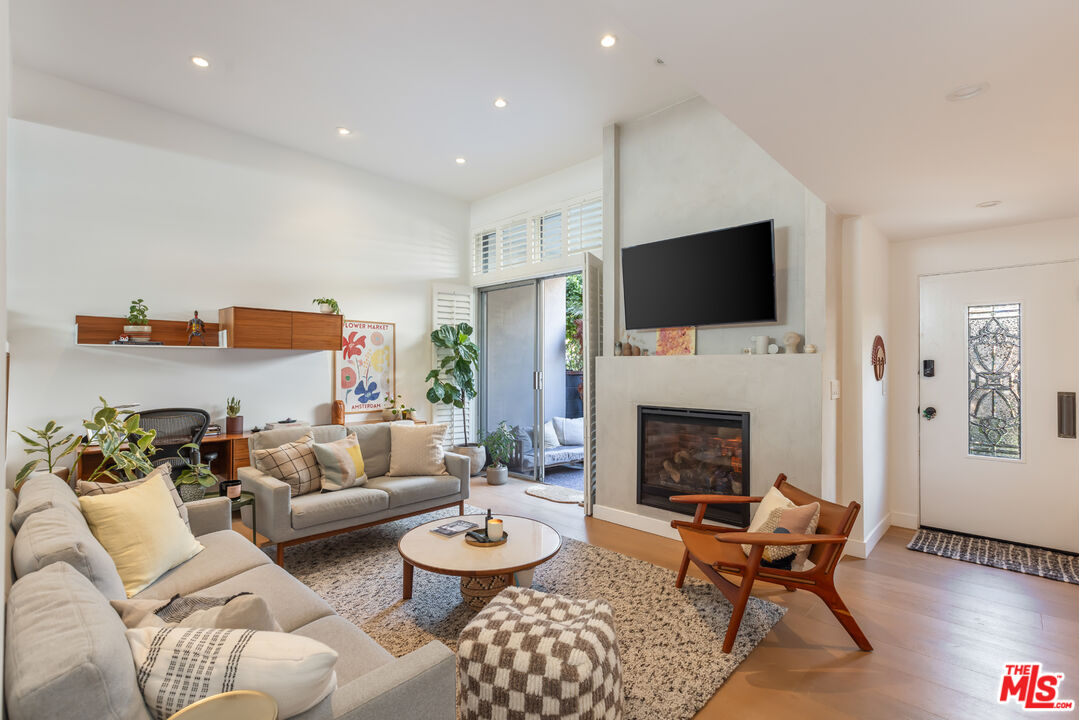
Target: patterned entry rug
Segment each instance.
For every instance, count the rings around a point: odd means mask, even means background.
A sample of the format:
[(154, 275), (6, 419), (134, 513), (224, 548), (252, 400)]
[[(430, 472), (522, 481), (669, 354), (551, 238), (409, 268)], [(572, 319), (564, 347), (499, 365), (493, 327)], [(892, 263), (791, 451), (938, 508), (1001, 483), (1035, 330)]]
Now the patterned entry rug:
[(913, 550), (973, 563), (1079, 585), (1079, 556), (995, 540), (923, 528), (918, 530), (907, 547)]
[[(720, 650), (732, 607), (713, 585), (688, 578), (682, 591), (674, 588), (675, 572), (566, 537), (559, 554), (535, 570), (533, 588), (576, 598), (603, 598), (613, 607), (623, 667), (626, 719), (691, 719), (783, 616), (785, 609), (767, 600), (751, 598), (733, 652), (726, 656)], [(341, 615), (356, 624), (397, 657), (437, 639), (456, 650), (458, 635), (474, 614), (461, 602), (458, 578), (415, 570), (413, 600), (402, 602), (402, 563), (395, 542), (410, 528), (439, 516), (457, 515), (449, 509), (286, 549), (286, 569), (325, 598)]]
[(534, 483), (528, 486), (525, 490), (526, 494), (558, 503), (562, 503), (583, 505), (584, 497), (583, 491), (560, 486)]

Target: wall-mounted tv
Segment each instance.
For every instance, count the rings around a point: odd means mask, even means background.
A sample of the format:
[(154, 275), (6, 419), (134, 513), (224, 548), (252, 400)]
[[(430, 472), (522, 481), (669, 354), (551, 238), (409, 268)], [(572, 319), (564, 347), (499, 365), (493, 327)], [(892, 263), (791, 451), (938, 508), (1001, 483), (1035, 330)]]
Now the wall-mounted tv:
[(761, 323), (776, 322), (777, 314), (773, 219), (750, 224), (624, 248), (622, 252), (623, 291), (625, 304), (625, 325), (628, 330), (683, 326)]

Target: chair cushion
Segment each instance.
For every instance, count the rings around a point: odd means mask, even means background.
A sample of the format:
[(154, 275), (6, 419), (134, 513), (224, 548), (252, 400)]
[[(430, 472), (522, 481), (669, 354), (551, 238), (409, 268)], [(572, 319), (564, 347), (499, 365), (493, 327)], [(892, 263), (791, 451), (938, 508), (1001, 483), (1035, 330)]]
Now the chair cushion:
[(157, 466), (149, 475), (144, 478), (132, 481), (117, 483), (109, 483), (77, 481), (75, 490), (77, 497), (89, 496), (122, 492), (137, 486), (152, 479), (163, 482), (169, 491), (181, 519), (190, 527), (190, 523), (188, 510), (184, 504), (171, 477), (171, 465), (166, 464)]
[(452, 475), (439, 475), (437, 476), (385, 477), (370, 479), (365, 488), (385, 492), (389, 497), (389, 508), (397, 508), (416, 503), (457, 494), (461, 491), (461, 479)]
[(120, 493), (86, 496), (79, 499), (86, 521), (94, 535), (111, 556), (122, 579), (128, 597), (137, 594), (166, 572), (200, 553), (204, 549), (180, 518), (169, 492), (163, 483), (150, 481)]
[(562, 420), (564, 424), (561, 444), (567, 446), (584, 446), (584, 427), (583, 418), (567, 418)]
[(547, 421), (543, 426), (543, 442), (545, 448), (553, 448), (562, 444), (555, 429), (553, 421)]
[[(785, 526), (786, 532), (801, 534), (806, 533), (811, 534), (815, 532), (820, 513), (820, 503), (812, 503), (799, 507), (776, 488), (772, 486), (763, 497), (748, 527), (748, 532), (770, 533), (780, 528), (784, 510), (796, 510), (800, 507), (804, 509), (789, 516)], [(762, 557), (764, 561), (777, 567), (779, 563), (788, 557), (794, 556), (789, 568), (784, 565), (783, 569), (801, 570), (811, 549), (810, 544), (801, 546), (766, 546)], [(748, 556), (753, 546), (747, 544), (741, 546), (744, 553)]]
[(444, 440), (449, 425), (443, 424), (421, 425), (408, 425), (401, 423), (393, 423), (390, 428), (391, 438), (390, 466), (387, 476), (436, 475), (446, 474)]
[(101, 594), (111, 600), (126, 598), (124, 585), (113, 560), (101, 543), (95, 538), (84, 520), (65, 507), (48, 508), (29, 516), (16, 536), (12, 550), (12, 563), (17, 577), (23, 577), (54, 563), (67, 563), (90, 581)]
[(321, 470), (311, 446), (313, 439), (312, 433), (308, 432), (296, 440), (276, 447), (255, 450), (251, 455), (251, 459), (257, 469), (288, 484), (291, 496), (295, 497), (320, 490), (321, 484)]
[(386, 492), (365, 486), (348, 488), (333, 492), (309, 494), (291, 499), (291, 523), (293, 528), (298, 530), (312, 527), (326, 523), (355, 518), (388, 509), (391, 504)]
[(343, 685), (358, 677), (394, 661), (394, 656), (387, 651), (352, 623), (338, 615), (331, 615), (319, 619), (295, 630), (292, 634), (311, 638), (327, 645), (338, 652), (338, 660), (335, 667), (338, 677), (339, 684)]
[(322, 490), (327, 491), (335, 491), (358, 485), (362, 486), (367, 480), (363, 455), (355, 435), (347, 435), (343, 438), (329, 443), (312, 443), (311, 447), (319, 464), (322, 474)]
[(252, 569), (199, 591), (200, 595), (227, 597), (242, 592), (250, 592), (265, 599), (273, 616), (285, 632), (290, 632), (323, 617), (333, 615), (334, 611), (325, 600), (282, 568), (272, 563)]
[(135, 597), (142, 598), (159, 599), (167, 601), (177, 594), (190, 595), (251, 569), (271, 563), (270, 559), (244, 536), (232, 530), (224, 530), (199, 536), (199, 542), (206, 548), (203, 552), (165, 574)]
[(6, 709), (11, 720), (46, 718), (53, 720), (78, 720), (86, 718), (117, 720), (146, 720), (149, 716), (136, 680), (135, 669), (120, 618), (106, 599), (87, 579), (66, 563), (54, 563), (17, 581), (12, 587), (7, 603), (5, 682)]
[(34, 513), (53, 507), (65, 506), (76, 511), (81, 515), (81, 509), (77, 497), (65, 481), (52, 474), (34, 474), (22, 485), (18, 495), (18, 500), (16, 509), (12, 517), (11, 525), (13, 530), (17, 533), (27, 518)]
[(307, 638), (274, 632), (261, 632), (233, 629), (186, 628), (133, 628), (125, 633), (137, 671), (138, 685), (156, 720), (166, 720), (185, 707), (206, 697), (232, 690), (254, 690), (269, 693), (278, 702), (280, 717), (289, 718), (308, 710), (334, 691), (337, 685), (334, 669), (337, 653), (322, 643)]
[(391, 443), (390, 431), (391, 423), (374, 423), (372, 424), (356, 424), (347, 426), (348, 432), (357, 437), (365, 463), (365, 472), (369, 477), (379, 477), (389, 472)]

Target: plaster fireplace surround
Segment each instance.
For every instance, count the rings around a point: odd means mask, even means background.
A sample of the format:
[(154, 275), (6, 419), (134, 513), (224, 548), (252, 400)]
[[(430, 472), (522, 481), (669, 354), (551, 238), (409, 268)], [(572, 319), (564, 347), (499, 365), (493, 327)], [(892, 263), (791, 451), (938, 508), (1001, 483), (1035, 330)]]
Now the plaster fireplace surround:
[[(823, 390), (821, 354), (776, 355), (606, 356), (597, 358), (597, 493), (594, 514), (597, 518), (677, 539), (669, 521), (687, 516), (662, 506), (655, 495), (703, 492), (763, 495), (781, 472), (809, 493), (820, 495), (822, 464), (822, 410)], [(741, 452), (737, 453), (730, 431), (715, 431), (681, 441), (689, 445), (673, 450), (680, 457), (655, 458), (661, 469), (665, 459), (669, 467), (657, 472), (653, 461), (651, 471), (660, 486), (641, 496), (638, 489), (640, 433), (639, 418), (651, 408), (675, 409), (691, 425), (711, 415), (747, 423)], [(681, 489), (682, 482), (691, 480), (711, 487)], [(713, 521), (736, 523), (748, 516), (721, 518), (712, 516)], [(673, 482), (672, 469), (680, 478)]]

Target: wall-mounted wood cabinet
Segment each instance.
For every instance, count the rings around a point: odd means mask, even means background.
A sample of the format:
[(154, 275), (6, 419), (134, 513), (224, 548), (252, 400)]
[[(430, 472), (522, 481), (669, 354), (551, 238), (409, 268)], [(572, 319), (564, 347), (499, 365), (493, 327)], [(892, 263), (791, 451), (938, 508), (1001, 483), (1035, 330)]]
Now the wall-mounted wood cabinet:
[(219, 310), (219, 325), (227, 331), (228, 348), (292, 349), (299, 350), (340, 350), (344, 318), (340, 315), (238, 307), (230, 307)]

